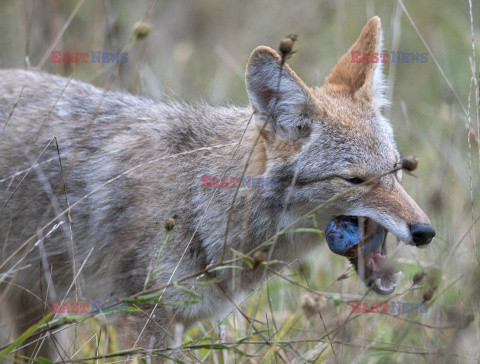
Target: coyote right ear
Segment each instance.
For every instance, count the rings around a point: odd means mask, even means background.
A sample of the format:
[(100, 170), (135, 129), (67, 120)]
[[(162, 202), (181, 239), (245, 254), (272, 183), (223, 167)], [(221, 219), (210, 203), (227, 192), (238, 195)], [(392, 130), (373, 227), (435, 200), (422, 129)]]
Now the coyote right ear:
[(354, 94), (360, 90), (365, 96), (371, 100), (381, 101), (384, 87), (384, 82), (382, 77), (381, 62), (371, 63), (363, 62), (353, 62), (353, 52), (360, 54), (366, 53), (371, 55), (380, 51), (382, 41), (381, 22), (379, 16), (375, 16), (370, 19), (362, 30), (360, 35), (356, 41), (347, 52), (341, 58), (332, 70), (330, 74), (325, 81), (325, 86), (333, 87), (338, 92), (350, 94)]
[(311, 122), (308, 116), (311, 102), (311, 97), (309, 89), (291, 69), (288, 65), (281, 66), (281, 58), (272, 48), (262, 46), (256, 48), (252, 53), (248, 62), (246, 72), (246, 87), (250, 101), (263, 123), (267, 121), (266, 131), (272, 133), (274, 137), (280, 137), (284, 139), (293, 140), (306, 137), (310, 134)]

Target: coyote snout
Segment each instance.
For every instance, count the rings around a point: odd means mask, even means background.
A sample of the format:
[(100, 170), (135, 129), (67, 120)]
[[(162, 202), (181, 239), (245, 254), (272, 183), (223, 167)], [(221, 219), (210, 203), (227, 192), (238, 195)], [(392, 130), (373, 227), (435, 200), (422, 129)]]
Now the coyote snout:
[(422, 246), (430, 243), (435, 235), (436, 234), (434, 228), (429, 224), (413, 224), (409, 226), (412, 237), (412, 240), (415, 246)]
[(350, 197), (350, 206), (329, 222), (326, 231), (326, 239), (331, 249), (336, 253), (348, 257), (361, 277), (368, 287), (381, 294), (390, 294), (396, 289), (396, 276), (392, 265), (388, 263), (386, 241), (389, 232), (393, 234), (400, 240), (412, 245), (419, 246), (429, 244), (435, 235), (435, 231), (431, 225), (429, 219), (416, 203), (406, 192), (400, 183), (402, 175), (400, 170), (390, 175), (384, 176), (370, 186), (364, 187), (365, 191), (359, 186), (359, 191)]

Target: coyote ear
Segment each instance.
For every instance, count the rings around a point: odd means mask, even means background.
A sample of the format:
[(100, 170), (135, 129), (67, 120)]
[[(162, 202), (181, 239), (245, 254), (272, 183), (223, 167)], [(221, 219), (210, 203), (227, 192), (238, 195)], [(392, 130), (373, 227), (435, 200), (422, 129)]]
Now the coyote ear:
[[(381, 50), (382, 36), (381, 25), (381, 21), (378, 16), (374, 16), (367, 23), (361, 32), (360, 36), (347, 52), (342, 57), (332, 70), (330, 74), (325, 81), (325, 85), (334, 88), (334, 90), (342, 93), (355, 94), (360, 89), (368, 99), (377, 102), (381, 101), (384, 87), (384, 82), (382, 72), (382, 64), (381, 59), (378, 54)], [(372, 56), (377, 52), (377, 58), (371, 59), (377, 62), (370, 63), (366, 60), (362, 60), (364, 52)]]
[(311, 98), (309, 89), (291, 69), (288, 65), (281, 66), (281, 58), (272, 48), (262, 46), (256, 48), (252, 53), (248, 62), (246, 72), (246, 87), (250, 101), (262, 123), (267, 122), (266, 131), (271, 133), (275, 137), (291, 140), (307, 137), (310, 133), (311, 127), (311, 121), (308, 116)]

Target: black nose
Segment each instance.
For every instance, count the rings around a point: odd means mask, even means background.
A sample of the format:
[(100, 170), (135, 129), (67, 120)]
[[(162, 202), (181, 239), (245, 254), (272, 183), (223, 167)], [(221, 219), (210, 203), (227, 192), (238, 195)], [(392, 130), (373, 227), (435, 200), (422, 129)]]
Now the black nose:
[(433, 238), (436, 234), (434, 229), (431, 225), (421, 224), (413, 224), (411, 225), (410, 226), (410, 230), (412, 237), (412, 238), (414, 245), (419, 246), (429, 244)]

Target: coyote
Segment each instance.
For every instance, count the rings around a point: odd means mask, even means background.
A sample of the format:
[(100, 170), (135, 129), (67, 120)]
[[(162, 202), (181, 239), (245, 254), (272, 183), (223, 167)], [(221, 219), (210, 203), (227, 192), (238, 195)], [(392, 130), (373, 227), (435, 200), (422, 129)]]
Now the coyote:
[[(378, 17), (371, 18), (356, 41), (328, 74), (323, 86), (310, 88), (301, 80), (276, 51), (263, 45), (255, 49), (248, 60), (245, 79), (250, 105), (246, 107), (226, 107), (168, 102), (156, 103), (146, 98), (101, 89), (78, 81), (39, 72), (20, 70), (0, 70), (0, 296), (3, 331), (8, 343), (51, 310), (53, 301), (89, 301), (114, 302), (141, 292), (159, 292), (158, 299), (165, 304), (147, 303), (143, 313), (123, 312), (105, 317), (111, 319), (123, 347), (167, 347), (178, 329), (225, 311), (239, 292), (253, 291), (267, 275), (263, 264), (245, 264), (257, 252), (263, 252), (270, 261), (291, 262), (320, 245), (319, 235), (295, 228), (318, 226), (325, 229), (332, 219), (362, 226), (363, 246), (377, 245), (360, 256), (347, 256), (367, 286), (380, 294), (389, 294), (396, 288), (393, 272), (382, 269), (386, 260), (385, 242), (388, 231), (406, 243), (418, 246), (430, 243), (435, 234), (427, 216), (402, 187), (402, 169), (390, 124), (380, 112), (384, 105), (381, 63), (351, 63), (351, 52), (380, 53), (381, 23)], [(243, 175), (276, 182), (262, 188), (222, 188), (221, 183), (202, 189), (205, 176), (242, 180)], [(244, 269), (221, 268), (224, 262)], [(197, 303), (187, 304), (195, 291)]]

